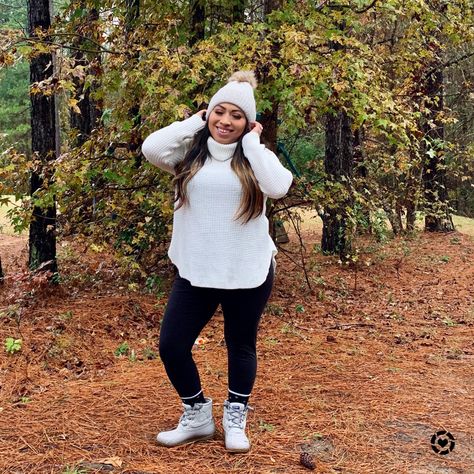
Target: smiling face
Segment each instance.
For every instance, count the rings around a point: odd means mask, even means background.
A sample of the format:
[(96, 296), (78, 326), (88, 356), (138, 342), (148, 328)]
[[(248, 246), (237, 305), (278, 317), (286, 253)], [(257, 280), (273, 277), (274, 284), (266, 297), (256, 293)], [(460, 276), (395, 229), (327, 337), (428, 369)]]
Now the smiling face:
[(214, 108), (211, 113), (208, 120), (208, 125), (212, 138), (217, 142), (223, 144), (229, 144), (237, 142), (246, 128), (247, 124), (246, 116), (240, 108), (230, 103), (221, 103)]

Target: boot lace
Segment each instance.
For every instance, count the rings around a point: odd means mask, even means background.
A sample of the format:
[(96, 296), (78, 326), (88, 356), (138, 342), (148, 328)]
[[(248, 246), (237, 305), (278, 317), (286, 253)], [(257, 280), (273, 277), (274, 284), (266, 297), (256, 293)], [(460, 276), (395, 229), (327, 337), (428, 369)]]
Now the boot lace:
[(189, 408), (185, 408), (183, 414), (181, 415), (180, 422), (181, 425), (186, 426), (195, 419), (196, 415), (200, 411), (201, 407), (201, 406), (196, 404), (196, 405)]
[(227, 419), (229, 428), (241, 428), (242, 430), (246, 412), (246, 409), (241, 410), (237, 407), (233, 407), (229, 404), (227, 408)]

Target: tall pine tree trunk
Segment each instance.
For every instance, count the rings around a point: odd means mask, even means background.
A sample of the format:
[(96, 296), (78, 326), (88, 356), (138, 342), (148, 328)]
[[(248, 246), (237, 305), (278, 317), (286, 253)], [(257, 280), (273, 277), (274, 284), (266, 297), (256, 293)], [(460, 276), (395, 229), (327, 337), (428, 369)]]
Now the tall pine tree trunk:
[[(272, 108), (262, 113), (259, 119), (263, 127), (263, 131), (262, 138), (267, 146), (275, 152), (277, 148), (278, 114), (278, 98), (270, 98), (272, 101)], [(270, 234), (275, 241), (277, 237), (277, 231), (281, 232), (276, 223), (273, 214), (274, 207), (272, 200), (267, 207), (266, 214), (269, 220)], [(266, 17), (275, 10), (281, 9), (282, 5), (282, 0), (264, 0), (264, 16)], [(258, 65), (255, 72), (258, 83), (264, 84), (268, 81), (267, 72), (268, 74), (267, 65)], [(271, 47), (271, 58), (278, 58), (279, 54), (279, 44), (273, 43)]]
[[(338, 103), (334, 105), (336, 111), (327, 113), (325, 119), (325, 157), (324, 162), (328, 188), (333, 197), (331, 205), (325, 206), (322, 218), (323, 222), (323, 231), (321, 245), (323, 252), (339, 254), (344, 259), (351, 251), (351, 245), (352, 227), (349, 223), (349, 212), (353, 208), (351, 184), (354, 168), (354, 158), (353, 147), (355, 139), (351, 126), (351, 119)], [(334, 51), (340, 51), (343, 47), (338, 41), (329, 41), (329, 47)], [(341, 22), (338, 27), (342, 32), (346, 28), (345, 23)]]
[(205, 11), (204, 6), (201, 0), (191, 0), (190, 5), (190, 32), (189, 45), (192, 46), (199, 41), (204, 39), (205, 35)]
[[(88, 139), (93, 129), (97, 128), (102, 111), (102, 103), (92, 99), (91, 94), (97, 89), (97, 84), (91, 84), (84, 91), (84, 81), (75, 77), (74, 82), (76, 88), (75, 95), (79, 112), (71, 109), (70, 118), (70, 122), (71, 128), (77, 130), (76, 146), (82, 146)], [(95, 23), (99, 20), (98, 10), (92, 8), (87, 15), (85, 24), (79, 26), (81, 36), (74, 40), (74, 45), (77, 49), (73, 51), (72, 55), (75, 61), (75, 66), (84, 66), (87, 70), (89, 75), (98, 77), (101, 73), (101, 61), (100, 54), (85, 53), (80, 49), (90, 49), (89, 39), (97, 41), (98, 39), (93, 30)], [(84, 1), (80, 6), (85, 9), (86, 7)]]
[[(72, 41), (75, 48), (72, 53), (76, 66), (82, 66), (87, 72), (87, 76), (97, 78), (85, 88), (84, 78), (77, 77), (73, 78), (75, 89), (74, 98), (77, 102), (77, 109), (71, 108), (70, 115), (70, 127), (76, 134), (72, 146), (81, 147), (90, 137), (92, 132), (99, 124), (103, 109), (103, 100), (98, 101), (93, 98), (94, 92), (98, 89), (100, 78), (102, 74), (102, 63), (100, 53), (90, 53), (84, 51), (97, 49), (96, 43), (100, 43), (101, 39), (97, 26), (99, 17), (98, 9), (92, 8), (77, 27), (78, 36)], [(95, 207), (95, 196), (90, 197), (85, 195), (82, 204), (79, 208), (80, 221), (84, 222), (93, 220)], [(99, 177), (93, 177), (93, 182), (95, 189), (100, 188), (103, 180)], [(83, 10), (87, 10), (87, 3), (83, 0), (80, 5)]]
[(428, 106), (430, 113), (424, 125), (425, 139), (425, 164), (423, 172), (423, 177), (426, 205), (425, 230), (432, 232), (448, 232), (454, 230), (454, 225), (449, 211), (449, 207), (444, 152), (438, 144), (444, 140), (444, 125), (440, 116), (444, 108), (443, 89), (443, 72), (440, 66), (435, 66), (434, 70), (429, 73), (426, 78), (426, 94), (429, 99)]
[[(269, 148), (271, 148), (275, 153), (277, 142), (278, 116), (278, 98), (271, 96), (272, 108), (262, 113), (259, 119), (263, 127), (263, 138)], [(264, 0), (264, 13), (265, 17), (282, 7), (282, 0)], [(268, 82), (268, 64), (257, 65), (256, 72), (256, 76), (259, 83), (264, 84)], [(278, 44), (274, 43), (271, 46), (271, 58), (268, 58), (267, 63), (270, 63), (273, 59), (277, 61), (280, 53)], [(267, 33), (263, 33), (264, 36)]]
[(326, 135), (325, 158), (324, 163), (328, 181), (327, 185), (334, 195), (334, 205), (325, 207), (323, 217), (323, 232), (321, 245), (323, 252), (338, 253), (343, 259), (351, 250), (351, 236), (352, 230), (348, 218), (348, 210), (353, 208), (350, 186), (350, 181), (353, 174), (354, 163), (353, 150), (354, 137), (351, 128), (351, 120), (344, 111), (340, 111), (335, 115), (328, 113), (326, 117)]
[[(56, 159), (56, 137), (55, 94), (49, 96), (41, 94), (30, 94), (31, 106), (31, 112), (32, 148), (34, 164), (30, 182), (30, 193), (32, 197), (37, 191), (46, 187), (51, 183), (51, 169), (49, 165)], [(34, 206), (29, 232), (29, 268), (34, 270), (41, 266), (42, 270), (47, 270), (57, 273), (56, 246), (56, 206), (54, 201), (49, 207)], [(28, 0), (28, 27), (30, 37), (35, 38), (35, 29), (40, 28), (46, 30), (51, 26), (50, 5), (49, 0)], [(30, 85), (45, 80), (53, 74), (53, 54), (43, 53), (30, 60)]]
[[(140, 54), (138, 49), (133, 47), (137, 42), (134, 37), (135, 29), (140, 17), (140, 0), (126, 0), (125, 2), (127, 10), (126, 14), (125, 33), (127, 40), (131, 47), (129, 54), (129, 68), (131, 69), (136, 68), (139, 62)], [(141, 165), (143, 157), (139, 151), (142, 141), (140, 134), (141, 117), (140, 112), (140, 101), (139, 92), (136, 92), (132, 98), (132, 104), (129, 110), (128, 114), (132, 121), (133, 125), (130, 136), (129, 150), (135, 154), (135, 168), (139, 168)]]
[[(354, 173), (360, 182), (359, 186), (363, 189), (358, 190), (362, 193), (368, 179), (369, 179), (368, 170), (365, 164), (364, 141), (364, 129), (362, 125), (354, 131), (353, 136), (354, 140), (353, 145), (353, 151)], [(364, 217), (364, 225), (357, 229), (360, 233), (372, 233), (372, 224), (369, 206), (365, 206), (361, 211)]]

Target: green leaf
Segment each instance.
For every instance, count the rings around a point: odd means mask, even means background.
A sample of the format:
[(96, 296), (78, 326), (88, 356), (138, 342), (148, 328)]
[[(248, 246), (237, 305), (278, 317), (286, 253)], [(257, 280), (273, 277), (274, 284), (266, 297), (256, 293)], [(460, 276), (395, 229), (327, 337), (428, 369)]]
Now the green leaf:
[(5, 349), (7, 353), (12, 354), (13, 354), (20, 351), (22, 347), (22, 340), (20, 339), (16, 339), (9, 337), (5, 339)]

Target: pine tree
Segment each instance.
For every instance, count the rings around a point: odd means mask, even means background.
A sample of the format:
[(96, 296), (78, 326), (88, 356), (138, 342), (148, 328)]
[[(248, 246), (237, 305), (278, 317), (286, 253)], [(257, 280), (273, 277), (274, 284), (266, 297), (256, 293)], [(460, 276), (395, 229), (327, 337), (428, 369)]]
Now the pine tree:
[[(31, 123), (33, 166), (30, 183), (30, 195), (34, 197), (38, 192), (51, 184), (51, 171), (49, 165), (56, 159), (56, 125), (55, 94), (47, 95), (39, 92), (30, 94), (31, 108)], [(56, 256), (56, 205), (53, 197), (53, 202), (43, 205), (34, 204), (29, 233), (29, 267), (33, 270), (39, 269), (48, 270), (54, 274), (58, 271)], [(51, 25), (50, 0), (28, 0), (28, 28), (30, 37), (35, 38), (37, 28), (46, 31)], [(30, 64), (30, 85), (36, 85), (53, 75), (53, 54), (44, 52), (32, 58)]]

